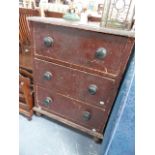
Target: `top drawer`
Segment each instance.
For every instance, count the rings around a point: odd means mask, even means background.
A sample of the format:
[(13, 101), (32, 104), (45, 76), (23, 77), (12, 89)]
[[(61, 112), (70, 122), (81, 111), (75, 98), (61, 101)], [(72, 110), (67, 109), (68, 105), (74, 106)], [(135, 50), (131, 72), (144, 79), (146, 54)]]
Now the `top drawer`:
[(74, 28), (71, 28), (60, 26), (51, 25), (43, 23), (33, 23), (34, 29), (33, 28), (34, 46), (34, 50), (35, 54), (37, 54), (55, 59), (74, 64), (84, 67), (93, 69), (105, 72), (111, 74), (115, 76), (119, 74), (121, 69), (121, 64), (124, 59), (130, 54), (129, 51), (124, 50), (128, 38), (125, 37), (106, 34)]

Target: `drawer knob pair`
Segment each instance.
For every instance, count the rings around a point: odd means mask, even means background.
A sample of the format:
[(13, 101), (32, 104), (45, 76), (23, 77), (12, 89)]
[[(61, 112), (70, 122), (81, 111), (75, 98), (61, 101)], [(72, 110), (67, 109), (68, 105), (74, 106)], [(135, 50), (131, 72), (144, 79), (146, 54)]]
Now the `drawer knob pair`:
[(54, 39), (50, 37), (44, 37), (44, 44), (46, 47), (50, 47), (53, 46), (54, 42)]
[(102, 48), (98, 48), (95, 54), (95, 57), (98, 59), (104, 59), (105, 58), (107, 54), (107, 50), (105, 48), (101, 47)]
[(84, 121), (89, 121), (91, 118), (91, 113), (87, 111), (85, 111), (84, 110), (83, 115), (82, 117)]
[[(107, 50), (103, 47), (101, 47), (97, 49), (95, 56), (97, 59), (104, 59), (105, 58), (107, 54)], [(53, 46), (54, 42), (54, 39), (50, 37), (44, 37), (44, 44), (46, 47), (50, 47)]]
[(49, 103), (50, 105), (53, 101), (50, 97), (46, 97), (43, 102), (43, 103), (45, 106), (49, 106)]

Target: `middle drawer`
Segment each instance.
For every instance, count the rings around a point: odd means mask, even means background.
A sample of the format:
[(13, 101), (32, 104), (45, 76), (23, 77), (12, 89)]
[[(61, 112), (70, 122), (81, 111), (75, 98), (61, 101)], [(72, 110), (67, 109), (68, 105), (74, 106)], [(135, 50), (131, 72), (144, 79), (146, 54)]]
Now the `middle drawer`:
[(53, 63), (42, 60), (36, 59), (34, 61), (34, 68), (35, 66), (34, 73), (34, 78), (35, 84), (48, 89), (59, 93), (63, 96), (76, 100), (85, 104), (90, 104), (106, 108), (107, 107), (113, 102), (115, 96), (116, 88), (115, 82), (113, 79), (109, 79), (100, 76), (94, 75), (84, 72), (63, 66)]

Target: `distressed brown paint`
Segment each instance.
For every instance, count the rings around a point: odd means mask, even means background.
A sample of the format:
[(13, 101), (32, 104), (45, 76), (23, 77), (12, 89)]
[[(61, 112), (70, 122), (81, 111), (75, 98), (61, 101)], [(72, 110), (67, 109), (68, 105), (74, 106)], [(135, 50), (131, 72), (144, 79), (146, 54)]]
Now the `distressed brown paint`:
[[(30, 24), (33, 36), (32, 40), (33, 42), (33, 65), (35, 89), (35, 105), (34, 110), (73, 127), (85, 132), (98, 138), (103, 138), (102, 133), (104, 130), (116, 96), (122, 77), (127, 65), (134, 43), (134, 38), (130, 38), (127, 36), (115, 35), (101, 32), (101, 30), (90, 30), (86, 27), (82, 29), (79, 25), (68, 26), (61, 24), (56, 24), (55, 19), (50, 19), (49, 21), (38, 18), (32, 18)], [(101, 47), (103, 47), (107, 50), (107, 54), (104, 59), (100, 60), (95, 57), (96, 50)], [(54, 41), (51, 47), (47, 47), (44, 43), (44, 37), (51, 37)], [(91, 85), (96, 86), (97, 90), (93, 96), (87, 89)], [(47, 79), (44, 79), (44, 74), (47, 75)], [(83, 117), (89, 120), (83, 120)]]

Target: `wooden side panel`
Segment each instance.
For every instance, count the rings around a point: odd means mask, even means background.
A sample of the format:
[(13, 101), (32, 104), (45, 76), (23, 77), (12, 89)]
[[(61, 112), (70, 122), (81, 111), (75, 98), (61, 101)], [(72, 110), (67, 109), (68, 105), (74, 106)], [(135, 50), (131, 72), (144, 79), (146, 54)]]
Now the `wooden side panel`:
[(21, 43), (28, 43), (26, 44), (30, 43), (30, 39), (29, 39), (31, 36), (29, 28), (27, 19), (26, 18), (30, 16), (39, 16), (39, 12), (38, 10), (28, 9), (23, 8), (19, 8), (19, 38)]
[(31, 80), (32, 80), (31, 78), (31, 74), (27, 71), (20, 68), (19, 83), (19, 105), (20, 113), (24, 114), (25, 115), (29, 118), (31, 119), (33, 112), (32, 113), (33, 103), (33, 97), (32, 93)]
[(32, 16), (39, 16), (39, 10), (35, 9), (31, 9), (19, 8), (19, 44), (20, 48), (19, 51), (20, 49), (19, 62), (20, 66), (21, 66), (28, 69), (32, 70), (32, 53), (30, 45), (31, 45), (31, 39), (32, 35), (30, 31), (29, 25), (27, 19), (27, 17)]

